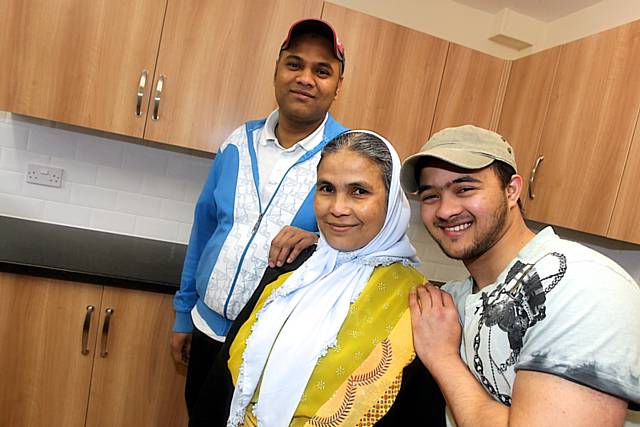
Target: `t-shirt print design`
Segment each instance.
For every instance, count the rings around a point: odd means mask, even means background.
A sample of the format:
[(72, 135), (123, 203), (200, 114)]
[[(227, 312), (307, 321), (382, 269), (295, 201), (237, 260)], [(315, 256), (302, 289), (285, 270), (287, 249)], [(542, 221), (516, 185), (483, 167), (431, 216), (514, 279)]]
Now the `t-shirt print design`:
[[(512, 385), (505, 372), (516, 363), (523, 345), (523, 339), (527, 330), (545, 319), (547, 294), (552, 291), (565, 275), (566, 269), (566, 256), (560, 253), (552, 252), (545, 255), (533, 264), (524, 263), (517, 260), (506, 275), (505, 280), (488, 293), (482, 292), (481, 297), (482, 304), (477, 307), (475, 314), (481, 316), (473, 342), (474, 357), (473, 363), (476, 374), (487, 391), (496, 397), (504, 404), (510, 406)], [(496, 360), (493, 355), (503, 353), (492, 351), (491, 339), (493, 334), (507, 334), (510, 351), (505, 360)], [(542, 271), (551, 272), (542, 278), (536, 267), (541, 263), (545, 264)], [(489, 358), (482, 358), (480, 352), (481, 344), (487, 351)], [(485, 366), (486, 361), (489, 366)]]

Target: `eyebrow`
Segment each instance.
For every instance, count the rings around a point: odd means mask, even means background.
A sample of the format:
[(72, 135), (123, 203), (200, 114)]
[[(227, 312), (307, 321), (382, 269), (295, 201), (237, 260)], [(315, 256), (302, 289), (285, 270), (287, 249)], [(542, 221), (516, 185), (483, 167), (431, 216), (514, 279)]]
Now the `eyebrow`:
[[(447, 188), (453, 185), (463, 183), (481, 183), (482, 181), (469, 175), (465, 175), (455, 179), (445, 185), (444, 188)], [(418, 185), (418, 193), (431, 189), (434, 186), (428, 185)]]

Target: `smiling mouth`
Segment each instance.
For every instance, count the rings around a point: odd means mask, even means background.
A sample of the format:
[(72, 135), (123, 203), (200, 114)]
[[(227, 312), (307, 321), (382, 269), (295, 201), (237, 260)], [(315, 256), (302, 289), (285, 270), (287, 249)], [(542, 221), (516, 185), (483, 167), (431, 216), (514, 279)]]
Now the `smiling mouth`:
[(451, 235), (455, 235), (460, 234), (469, 228), (472, 224), (472, 222), (464, 222), (466, 223), (459, 224), (452, 226), (440, 226), (441, 229), (447, 234)]
[(329, 223), (327, 224), (333, 231), (340, 232), (345, 232), (350, 230), (355, 227), (355, 225), (343, 224), (333, 224)]

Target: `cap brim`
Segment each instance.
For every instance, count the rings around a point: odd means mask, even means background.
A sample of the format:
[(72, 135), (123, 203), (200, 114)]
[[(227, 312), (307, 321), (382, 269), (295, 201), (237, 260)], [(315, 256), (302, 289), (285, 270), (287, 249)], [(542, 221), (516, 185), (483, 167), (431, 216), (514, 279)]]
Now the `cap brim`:
[(436, 147), (425, 153), (418, 153), (408, 157), (403, 163), (401, 170), (401, 184), (405, 192), (410, 193), (414, 193), (418, 191), (418, 183), (416, 179), (416, 166), (419, 160), (423, 158), (430, 158), (437, 159), (461, 168), (473, 170), (481, 169), (491, 164), (495, 159), (479, 153), (475, 153), (447, 148)]
[(287, 36), (281, 46), (281, 50), (288, 49), (292, 39), (301, 34), (310, 33), (319, 34), (331, 41), (334, 54), (338, 60), (342, 63), (344, 69), (344, 55), (343, 48), (338, 39), (335, 29), (326, 21), (310, 18), (312, 19), (304, 19), (293, 24), (290, 28)]

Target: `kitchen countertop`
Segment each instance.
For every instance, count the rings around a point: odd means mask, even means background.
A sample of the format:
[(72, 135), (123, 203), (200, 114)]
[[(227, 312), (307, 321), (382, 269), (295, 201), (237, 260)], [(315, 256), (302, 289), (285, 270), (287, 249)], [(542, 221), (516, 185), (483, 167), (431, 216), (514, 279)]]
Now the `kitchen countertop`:
[(187, 246), (183, 244), (167, 242), (27, 220), (9, 217), (0, 216), (0, 271), (9, 272), (144, 290), (172, 294), (179, 288), (182, 266)]

